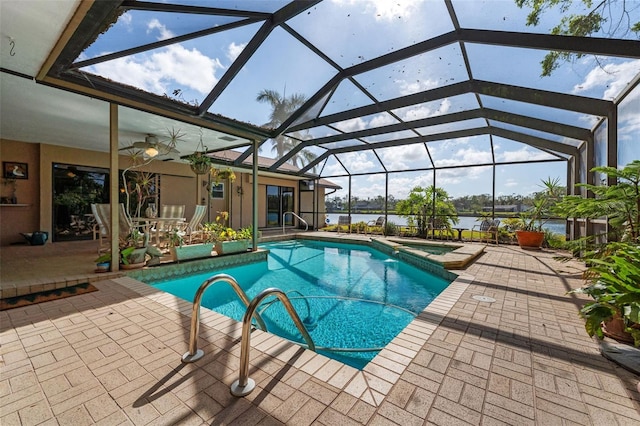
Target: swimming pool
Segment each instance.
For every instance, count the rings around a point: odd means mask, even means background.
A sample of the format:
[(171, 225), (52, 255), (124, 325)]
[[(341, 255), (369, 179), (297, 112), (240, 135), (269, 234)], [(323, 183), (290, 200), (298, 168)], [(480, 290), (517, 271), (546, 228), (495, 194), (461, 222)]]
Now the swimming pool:
[[(259, 245), (269, 251), (268, 262), (261, 262), (182, 277), (147, 282), (157, 288), (191, 302), (200, 284), (216, 273), (227, 273), (236, 279), (250, 299), (266, 288), (277, 287), (287, 294), (314, 341), (318, 352), (357, 368), (361, 369), (400, 332), (443, 290), (449, 285), (450, 281), (423, 271), (374, 249), (363, 245), (303, 240), (290, 240)], [(258, 308), (269, 332), (299, 343), (304, 344), (302, 337), (279, 301), (269, 298)], [(201, 305), (241, 322), (245, 307), (229, 285), (221, 284), (206, 290)]]

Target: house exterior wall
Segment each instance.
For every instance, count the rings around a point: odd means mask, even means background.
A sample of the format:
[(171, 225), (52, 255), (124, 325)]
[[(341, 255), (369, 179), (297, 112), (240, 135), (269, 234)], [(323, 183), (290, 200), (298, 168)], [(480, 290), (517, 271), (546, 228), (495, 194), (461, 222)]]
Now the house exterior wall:
[[(52, 192), (53, 164), (60, 163), (105, 168), (109, 168), (109, 153), (92, 151), (53, 145), (5, 140), (0, 140), (0, 161), (12, 161), (28, 163), (28, 180), (17, 180), (17, 192), (18, 204), (29, 204), (24, 207), (0, 206), (0, 247), (13, 243), (24, 242), (21, 232), (46, 231), (52, 236), (52, 210), (53, 196)], [(162, 174), (161, 204), (186, 204), (185, 217), (189, 217), (193, 214), (195, 206), (202, 195), (195, 176), (187, 164), (156, 161), (137, 169)], [(130, 156), (120, 155), (120, 168), (124, 169), (131, 164)], [(2, 185), (2, 196), (10, 189)]]
[[(53, 164), (58, 163), (105, 168), (109, 168), (109, 157), (108, 153), (45, 144), (0, 140), (0, 160), (28, 163), (28, 179), (17, 181), (17, 198), (19, 203), (26, 206), (0, 206), (0, 246), (25, 242), (20, 232), (47, 231), (52, 236), (52, 210), (53, 196), (52, 192)], [(160, 204), (184, 204), (187, 220), (193, 215), (196, 204), (209, 204), (209, 211), (203, 222), (214, 221), (219, 211), (228, 211), (230, 215), (230, 226), (236, 228), (252, 226), (252, 209), (253, 190), (251, 173), (236, 172), (236, 178), (234, 182), (225, 181), (224, 199), (211, 199), (207, 190), (208, 175), (196, 176), (187, 164), (156, 161), (137, 169), (161, 174)], [(313, 211), (313, 192), (299, 192), (298, 180), (275, 177), (260, 176), (258, 188), (258, 228), (266, 228), (266, 185), (293, 187), (295, 200), (296, 213)], [(317, 222), (319, 227), (324, 226), (324, 188), (318, 188), (316, 206), (320, 211)], [(131, 163), (131, 158), (123, 154), (120, 158), (120, 170), (129, 167)], [(10, 188), (2, 184), (2, 196), (9, 196)], [(311, 225), (314, 219), (308, 212), (302, 215)]]

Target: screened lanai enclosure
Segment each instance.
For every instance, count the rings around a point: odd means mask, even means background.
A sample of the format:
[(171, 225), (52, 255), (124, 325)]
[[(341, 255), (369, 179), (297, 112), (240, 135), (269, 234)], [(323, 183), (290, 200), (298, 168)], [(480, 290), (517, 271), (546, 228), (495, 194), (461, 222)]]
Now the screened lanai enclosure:
[[(580, 193), (575, 183), (616, 184), (590, 172), (595, 165), (623, 166), (640, 156), (640, 42), (632, 27), (640, 21), (640, 2), (609, 0), (587, 8), (578, 0), (543, 10), (536, 25), (527, 25), (528, 1), (520, 8), (514, 0), (396, 0), (253, 1), (171, 0), (161, 2), (107, 0), (82, 3), (40, 79), (44, 83), (217, 131), (205, 144), (216, 163), (248, 168), (256, 145), (261, 156), (271, 158), (270, 166), (261, 165), (260, 170), (311, 179), (327, 178), (343, 188), (330, 196), (351, 199), (405, 198), (412, 187), (433, 185), (444, 189), (452, 198), (488, 194), (493, 201), (504, 195), (524, 196), (539, 189), (540, 179), (557, 176), (570, 193)], [(573, 35), (554, 28), (566, 17), (591, 13), (606, 18), (593, 33)], [(573, 221), (567, 227), (571, 237), (591, 231)]]

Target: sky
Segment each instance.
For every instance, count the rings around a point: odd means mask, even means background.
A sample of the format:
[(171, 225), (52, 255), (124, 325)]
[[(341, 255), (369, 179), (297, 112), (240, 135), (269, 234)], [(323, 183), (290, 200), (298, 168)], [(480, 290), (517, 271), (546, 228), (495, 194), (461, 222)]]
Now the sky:
[[(454, 29), (442, 0), (326, 0), (288, 21), (289, 25), (341, 67), (347, 68), (419, 41), (429, 39)], [(256, 23), (226, 31), (87, 67), (87, 71), (161, 95), (172, 97), (193, 104), (199, 104), (237, 58), (262, 23)], [(613, 100), (640, 70), (640, 60), (586, 56), (565, 64), (548, 77), (540, 77), (540, 63), (547, 51), (465, 43), (473, 78), (608, 100)], [(338, 71), (281, 28), (272, 33), (215, 102), (209, 111), (252, 124), (262, 125), (269, 121), (270, 106), (256, 101), (257, 93), (266, 88), (286, 95), (297, 93), (310, 97)], [(444, 86), (469, 79), (459, 43), (455, 43), (354, 77), (355, 81), (379, 101)], [(432, 171), (399, 173), (403, 170), (431, 167), (424, 145), (406, 145), (392, 148), (343, 154), (321, 165), (322, 175), (345, 187), (335, 195), (345, 195), (348, 184), (346, 178), (335, 177), (346, 173), (373, 173), (383, 171), (382, 163), (390, 171), (389, 190), (396, 198), (403, 198), (413, 186), (433, 184)], [(130, 11), (120, 17), (117, 23), (82, 54), (82, 59), (173, 37), (210, 26), (232, 23), (240, 18), (182, 15), (173, 17), (166, 13)], [(530, 146), (498, 137), (476, 136), (428, 143), (429, 154), (437, 167), (491, 163), (493, 159), (510, 162), (554, 159), (558, 157)], [(527, 11), (517, 8), (512, 0), (454, 0), (453, 4), (461, 27), (547, 33), (561, 19), (557, 9), (545, 12), (538, 27), (524, 27)], [(566, 182), (565, 162), (546, 162), (537, 164), (498, 166), (496, 170), (496, 195), (519, 193), (524, 195), (539, 190), (540, 178), (557, 177)], [(477, 193), (491, 193), (493, 168), (485, 166), (440, 170), (435, 181), (454, 197)], [(480, 95), (483, 106), (591, 129), (597, 121), (597, 117)], [(619, 110), (619, 134), (621, 151), (625, 159), (640, 159), (640, 89), (636, 89)], [(403, 120), (412, 120), (478, 108), (478, 98), (469, 93), (392, 111)], [(369, 104), (371, 100), (349, 80), (343, 80), (320, 115), (326, 115)], [(352, 178), (352, 193), (362, 199), (385, 194), (384, 174)], [(338, 130), (359, 130), (396, 123), (396, 119), (387, 112), (334, 124)], [(214, 3), (222, 8), (235, 8), (237, 3), (255, 10), (270, 12), (279, 9), (285, 2), (256, 1), (238, 2), (222, 1)], [(487, 125), (484, 121), (468, 121), (419, 130), (424, 135)], [(336, 130), (323, 126), (309, 131), (315, 138), (335, 134)], [(632, 19), (640, 20), (640, 3), (628, 3)], [(617, 13), (614, 9), (605, 30), (614, 31)], [(412, 137), (405, 132), (384, 136), (390, 139)], [(211, 1), (185, 0), (187, 4), (214, 5)], [(499, 123), (490, 124), (510, 130), (523, 129)], [(558, 137), (526, 131), (531, 134), (560, 141)], [(324, 148), (311, 148), (312, 153), (322, 155)], [(260, 154), (271, 157), (271, 150), (265, 147)], [(342, 144), (358, 145), (360, 141), (346, 141)], [(367, 142), (382, 140), (371, 136)], [(575, 146), (580, 141), (566, 141)]]

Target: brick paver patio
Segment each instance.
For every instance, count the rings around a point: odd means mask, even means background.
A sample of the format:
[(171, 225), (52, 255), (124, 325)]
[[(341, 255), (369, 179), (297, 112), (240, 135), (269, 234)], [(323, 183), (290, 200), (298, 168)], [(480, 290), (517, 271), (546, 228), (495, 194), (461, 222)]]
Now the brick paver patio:
[[(386, 349), (361, 372), (257, 330), (252, 336), (250, 375), (258, 387), (244, 399), (231, 396), (228, 386), (239, 377), (240, 324), (203, 308), (199, 346), (205, 350), (205, 357), (194, 364), (182, 364), (181, 355), (187, 351), (191, 305), (127, 277), (113, 278), (95, 283), (99, 291), (69, 298), (0, 312), (1, 330), (0, 424), (7, 425), (234, 424), (348, 425), (352, 424), (389, 425), (533, 424), (542, 425), (613, 425), (640, 424), (638, 377), (600, 356), (597, 343), (587, 336), (576, 310), (584, 300), (565, 292), (582, 284), (579, 263), (556, 263), (549, 252), (528, 252), (512, 246), (488, 246), (484, 255), (467, 268), (457, 280)], [(476, 300), (472, 296), (488, 296), (496, 302)]]

